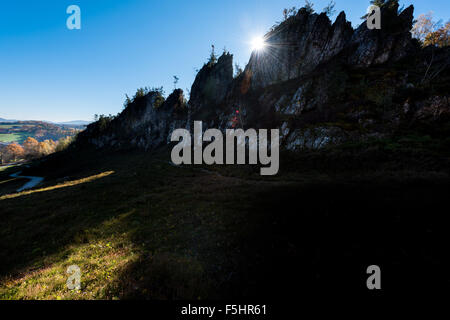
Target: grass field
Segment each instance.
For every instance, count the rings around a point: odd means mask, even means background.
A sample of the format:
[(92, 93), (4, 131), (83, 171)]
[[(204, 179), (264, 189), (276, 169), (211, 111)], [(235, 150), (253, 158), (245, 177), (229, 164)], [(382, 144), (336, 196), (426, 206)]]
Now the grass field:
[(0, 134), (0, 142), (9, 143), (14, 142), (21, 143), (26, 140), (26, 138), (29, 136), (25, 133), (13, 133), (9, 134)]
[[(266, 299), (291, 297), (287, 287), (308, 293), (328, 287), (365, 289), (367, 266), (377, 263), (390, 272), (382, 279), (386, 285), (393, 278), (401, 288), (415, 272), (419, 272), (432, 282), (432, 276), (449, 269), (440, 253), (446, 252), (445, 225), (439, 207), (447, 205), (448, 176), (444, 174), (393, 171), (388, 174), (376, 170), (366, 174), (321, 172), (296, 161), (292, 166), (283, 161), (281, 174), (275, 178), (261, 178), (256, 167), (218, 167), (205, 169), (197, 167), (174, 167), (168, 164), (168, 151), (156, 154), (135, 153), (78, 155), (69, 154), (52, 156), (48, 161), (33, 168), (25, 169), (23, 174), (47, 177), (43, 184), (34, 190), (18, 193), (12, 191), (23, 182), (11, 180), (9, 174), (19, 168), (7, 169), (0, 173), (0, 266), (0, 299), (206, 299), (262, 297)], [(78, 292), (66, 288), (67, 268), (72, 265), (80, 266), (82, 287)], [(422, 285), (417, 279), (413, 286)], [(449, 279), (439, 279), (447, 284)]]

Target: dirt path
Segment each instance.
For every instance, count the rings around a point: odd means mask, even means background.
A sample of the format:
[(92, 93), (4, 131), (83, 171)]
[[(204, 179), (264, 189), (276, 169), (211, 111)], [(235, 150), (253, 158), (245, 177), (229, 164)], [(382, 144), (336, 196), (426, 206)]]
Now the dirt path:
[(18, 172), (14, 174), (11, 174), (10, 177), (16, 178), (22, 178), (31, 180), (24, 184), (25, 185), (18, 189), (17, 188), (17, 192), (21, 192), (25, 190), (31, 189), (33, 188), (42, 182), (45, 179), (42, 177), (24, 176), (22, 176), (18, 175), (22, 172)]

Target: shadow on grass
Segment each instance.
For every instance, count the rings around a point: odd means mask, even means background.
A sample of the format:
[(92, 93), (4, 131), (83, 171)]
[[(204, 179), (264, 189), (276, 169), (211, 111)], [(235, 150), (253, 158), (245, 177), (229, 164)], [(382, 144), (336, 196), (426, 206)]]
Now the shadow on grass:
[[(367, 268), (372, 265), (379, 265), (383, 272), (383, 287), (388, 293), (439, 287), (444, 280), (440, 277), (448, 270), (449, 265), (446, 261), (446, 244), (448, 240), (445, 223), (446, 217), (441, 208), (448, 206), (446, 192), (450, 184), (411, 180), (394, 182), (368, 182), (348, 183), (336, 181), (259, 188), (247, 191), (252, 199), (245, 204), (241, 203), (231, 210), (222, 211), (216, 206), (221, 223), (209, 224), (212, 238), (205, 237), (198, 240), (196, 254), (175, 251), (146, 256), (128, 266), (109, 289), (112, 295), (128, 299), (227, 299), (258, 298), (266, 301), (295, 299), (299, 293), (310, 294), (336, 293), (367, 294)], [(238, 194), (231, 194), (238, 201), (243, 201)], [(209, 245), (218, 242), (217, 246)]]
[(242, 262), (237, 269), (237, 275), (230, 285), (235, 288), (232, 297), (238, 296), (280, 299), (290, 299), (292, 292), (308, 294), (334, 292), (340, 294), (348, 292), (353, 294), (368, 293), (366, 285), (368, 266), (379, 265), (383, 272), (383, 288), (389, 292), (436, 288), (448, 280), (441, 279), (450, 266), (446, 257), (446, 248), (449, 238), (446, 228), (447, 217), (442, 208), (448, 207), (447, 191), (450, 183), (438, 183), (419, 181), (405, 181), (401, 183), (362, 182), (354, 183), (329, 182), (325, 184), (275, 188), (258, 196), (248, 222), (255, 225), (240, 240)]
[[(99, 293), (84, 298), (193, 299), (229, 299), (236, 298), (291, 299), (293, 292), (313, 293), (332, 290), (366, 293), (367, 267), (376, 264), (382, 268), (384, 289), (398, 291), (420, 287), (433, 287), (449, 267), (445, 261), (447, 237), (444, 209), (447, 205), (448, 181), (402, 178), (398, 180), (319, 179), (283, 184), (229, 178), (188, 169), (175, 168), (149, 155), (129, 153), (107, 158), (103, 155), (95, 155), (90, 159), (74, 159), (60, 170), (51, 161), (27, 174), (42, 175), (53, 167), (62, 172), (52, 172), (49, 183), (67, 175), (74, 179), (111, 171), (116, 173), (85, 184), (0, 201), (0, 275), (5, 276), (38, 270), (67, 259), (75, 251), (74, 263), (89, 260), (84, 267), (86, 274), (85, 290), (100, 287)], [(99, 272), (108, 261), (119, 260), (122, 255), (130, 258)], [(79, 253), (81, 247), (93, 247), (92, 251)]]

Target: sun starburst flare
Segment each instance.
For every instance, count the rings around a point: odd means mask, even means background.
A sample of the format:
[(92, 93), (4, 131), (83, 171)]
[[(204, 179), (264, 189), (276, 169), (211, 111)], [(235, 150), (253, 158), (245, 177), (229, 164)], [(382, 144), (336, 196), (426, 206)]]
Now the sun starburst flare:
[(260, 36), (259, 36), (252, 39), (251, 44), (252, 51), (262, 51), (266, 47), (266, 43), (264, 37)]

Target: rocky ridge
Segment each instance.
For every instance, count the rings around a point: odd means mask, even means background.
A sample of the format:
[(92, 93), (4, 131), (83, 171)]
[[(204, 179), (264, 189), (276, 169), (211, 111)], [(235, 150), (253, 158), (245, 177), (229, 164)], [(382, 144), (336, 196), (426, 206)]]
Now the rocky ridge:
[[(190, 101), (185, 101), (183, 90), (177, 89), (161, 104), (162, 95), (157, 92), (152, 92), (130, 104), (120, 115), (103, 123), (98, 122), (91, 125), (79, 137), (79, 143), (88, 143), (98, 148), (109, 147), (115, 148), (136, 147), (148, 150), (156, 148), (169, 142), (172, 131), (177, 128), (191, 128), (193, 120), (203, 120), (205, 130), (209, 127), (223, 130), (233, 127), (233, 116), (239, 111), (239, 128), (280, 128), (282, 136), (282, 145), (289, 150), (308, 148), (320, 148), (328, 144), (389, 134), (404, 120), (418, 119), (416, 112), (425, 112), (430, 104), (439, 101), (439, 114), (448, 114), (448, 99), (445, 87), (427, 96), (417, 97), (412, 88), (423, 85), (421, 69), (428, 70), (426, 53), (411, 36), (414, 7), (410, 6), (399, 13), (397, 6), (382, 9), (382, 30), (369, 30), (364, 22), (355, 30), (347, 20), (344, 12), (340, 13), (333, 24), (325, 14), (312, 14), (303, 9), (266, 34), (267, 48), (260, 52), (253, 52), (244, 72), (233, 79), (233, 56), (226, 52), (215, 62), (209, 62), (198, 72), (190, 93)], [(447, 47), (432, 53), (448, 64), (449, 51)], [(414, 109), (414, 115), (408, 114)]]

